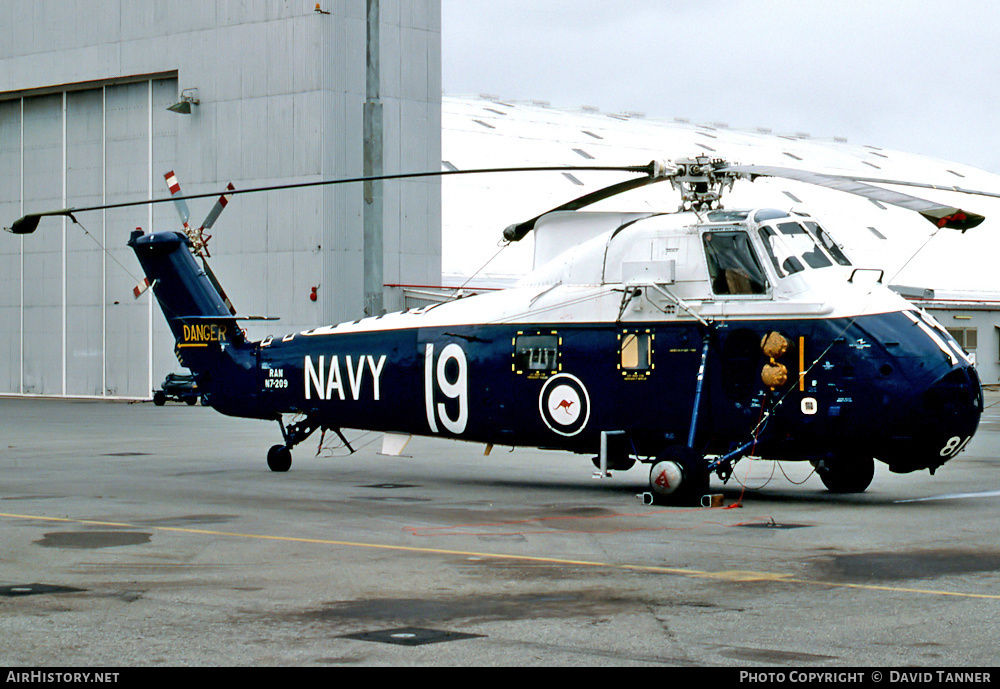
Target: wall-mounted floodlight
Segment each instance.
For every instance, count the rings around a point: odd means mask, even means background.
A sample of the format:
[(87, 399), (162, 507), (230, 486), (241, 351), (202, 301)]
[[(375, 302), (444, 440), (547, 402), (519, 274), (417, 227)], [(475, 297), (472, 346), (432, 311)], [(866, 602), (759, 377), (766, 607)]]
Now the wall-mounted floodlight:
[(192, 105), (199, 105), (200, 101), (197, 96), (199, 91), (195, 88), (190, 89), (184, 89), (181, 93), (181, 98), (179, 102), (168, 107), (167, 110), (180, 114), (190, 115), (192, 112)]

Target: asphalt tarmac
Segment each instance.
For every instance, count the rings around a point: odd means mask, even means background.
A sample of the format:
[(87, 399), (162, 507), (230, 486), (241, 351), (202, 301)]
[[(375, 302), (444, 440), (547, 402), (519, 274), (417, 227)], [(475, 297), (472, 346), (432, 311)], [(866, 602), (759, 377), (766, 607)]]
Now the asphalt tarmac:
[(598, 481), (588, 457), (495, 447), (414, 438), (401, 458), (380, 456), (380, 435), (349, 432), (353, 456), (332, 436), (318, 455), (319, 433), (296, 449), (290, 473), (272, 474), (265, 464), (266, 450), (281, 439), (277, 424), (225, 418), (209, 409), (186, 405), (0, 398), (0, 666), (44, 667), (237, 666), (709, 666), (783, 668), (996, 667), (1000, 634), (1000, 404), (1000, 395), (990, 393), (980, 431), (962, 454), (933, 475), (893, 475), (881, 464), (866, 494), (829, 495), (807, 464), (743, 461), (726, 487), (713, 478), (713, 490), (725, 495), (723, 508), (672, 508), (642, 504), (649, 471), (641, 466)]

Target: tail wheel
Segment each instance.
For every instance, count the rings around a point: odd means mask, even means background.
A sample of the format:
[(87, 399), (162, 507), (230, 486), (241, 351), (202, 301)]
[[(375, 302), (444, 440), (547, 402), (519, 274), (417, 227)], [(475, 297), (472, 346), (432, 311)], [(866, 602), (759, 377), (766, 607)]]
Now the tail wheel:
[(823, 483), (830, 492), (837, 493), (860, 493), (865, 491), (874, 479), (875, 467), (874, 459), (869, 457), (851, 457), (837, 456), (832, 458), (822, 460), (816, 464), (816, 471)]
[(290, 469), (292, 462), (291, 450), (287, 446), (279, 445), (275, 445), (268, 451), (267, 460), (268, 467), (274, 472), (286, 472)]

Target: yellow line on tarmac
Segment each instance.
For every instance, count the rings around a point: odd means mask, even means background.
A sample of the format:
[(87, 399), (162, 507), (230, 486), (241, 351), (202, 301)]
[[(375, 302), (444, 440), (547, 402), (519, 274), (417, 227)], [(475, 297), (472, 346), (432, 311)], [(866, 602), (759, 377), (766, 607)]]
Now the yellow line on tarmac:
[(134, 529), (147, 529), (155, 531), (280, 542), (313, 544), (427, 554), (459, 556), (551, 564), (555, 565), (593, 567), (645, 573), (667, 574), (679, 576), (730, 582), (769, 582), (861, 590), (996, 600), (1000, 600), (1000, 595), (983, 594), (877, 585), (819, 581), (796, 578), (790, 574), (755, 571), (733, 570), (714, 572), (649, 565), (644, 565), (521, 555), (346, 541), (261, 534), (253, 534), (175, 527), (150, 526), (113, 522), (4, 513), (0, 513), (0, 518)]
[(556, 564), (625, 569), (644, 569), (662, 573), (682, 575), (703, 574), (708, 573), (675, 568), (620, 565), (610, 563), (517, 555), (384, 544), (344, 541), (325, 539), (241, 533), (177, 527), (149, 526), (115, 522), (4, 513), (0, 513), (0, 517), (21, 520), (38, 520), (47, 522), (66, 523), (79, 525), (151, 530), (156, 531), (282, 542), (301, 543), (387, 550), (428, 554), (452, 555), (537, 562)]

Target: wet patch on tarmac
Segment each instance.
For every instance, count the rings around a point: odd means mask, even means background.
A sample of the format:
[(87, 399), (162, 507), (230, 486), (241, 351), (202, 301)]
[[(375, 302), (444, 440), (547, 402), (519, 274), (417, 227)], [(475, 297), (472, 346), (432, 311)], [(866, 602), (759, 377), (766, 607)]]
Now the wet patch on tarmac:
[(560, 505), (551, 505), (546, 508), (552, 512), (540, 516), (543, 518), (599, 518), (616, 517), (621, 515), (616, 511), (611, 509), (591, 506), (581, 506), (571, 507)]
[(555, 581), (574, 580), (604, 575), (604, 573), (588, 567), (581, 567), (558, 563), (498, 560), (494, 558), (482, 558), (473, 556), (463, 560), (454, 562), (465, 574), (507, 582), (514, 581), (534, 581), (538, 580)]
[(183, 528), (189, 526), (227, 523), (235, 520), (239, 517), (232, 515), (208, 514), (197, 514), (195, 515), (188, 515), (149, 520), (145, 520), (134, 522), (145, 526), (166, 528), (175, 527)]
[(234, 473), (230, 470), (198, 470), (194, 471), (183, 471), (168, 475), (175, 478), (200, 477), (207, 477), (230, 476)]
[(642, 601), (621, 597), (607, 597), (606, 592), (568, 592), (535, 594), (481, 594), (435, 598), (378, 598), (327, 603), (322, 608), (297, 615), (301, 621), (337, 624), (394, 623), (408, 625), (442, 624), (458, 621), (512, 621), (534, 619), (589, 617), (619, 613), (625, 608), (645, 609), (647, 604)]
[(477, 537), (479, 541), (489, 543), (522, 543), (527, 541), (527, 538), (522, 534), (486, 534), (484, 535), (478, 535)]
[(767, 649), (758, 649), (742, 647), (730, 647), (719, 652), (720, 656), (735, 660), (748, 661), (754, 663), (765, 663), (783, 665), (801, 663), (816, 665), (838, 660), (836, 657), (823, 655)]
[(7, 501), (36, 500), (64, 499), (68, 496), (62, 495), (20, 495), (0, 497), (0, 500)]
[(900, 553), (875, 552), (871, 553), (855, 553), (825, 556), (812, 563), (815, 575), (838, 581), (897, 581), (913, 579), (926, 579), (948, 576), (1000, 571), (1000, 552), (992, 551), (947, 549), (909, 551)]
[(44, 534), (42, 539), (33, 543), (45, 547), (79, 549), (94, 549), (138, 545), (149, 543), (151, 539), (151, 533), (127, 531), (71, 531), (67, 532), (52, 532)]

